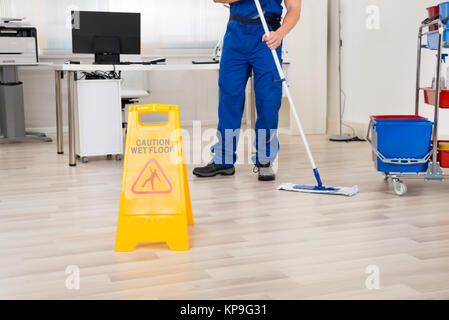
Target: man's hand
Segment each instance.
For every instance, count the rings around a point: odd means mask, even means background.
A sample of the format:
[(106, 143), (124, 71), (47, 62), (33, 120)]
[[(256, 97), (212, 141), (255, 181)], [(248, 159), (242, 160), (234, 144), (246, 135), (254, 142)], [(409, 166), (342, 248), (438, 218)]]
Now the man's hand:
[(266, 43), (271, 50), (275, 50), (281, 45), (284, 38), (285, 38), (285, 35), (280, 28), (278, 30), (274, 32), (270, 32), (270, 34), (269, 36), (265, 35), (263, 36), (262, 41)]
[(286, 0), (284, 1), (287, 11), (287, 13), (284, 19), (282, 26), (275, 32), (271, 32), (269, 36), (264, 35), (262, 41), (266, 42), (268, 46), (271, 50), (275, 50), (277, 48), (282, 44), (282, 41), (286, 36), (296, 25), (300, 18), (301, 14), (301, 0)]

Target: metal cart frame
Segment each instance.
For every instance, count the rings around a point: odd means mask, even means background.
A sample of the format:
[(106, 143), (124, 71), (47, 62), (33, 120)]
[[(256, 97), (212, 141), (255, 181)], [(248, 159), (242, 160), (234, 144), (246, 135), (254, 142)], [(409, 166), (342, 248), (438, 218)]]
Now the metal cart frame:
[[(427, 28), (437, 25), (439, 30), (438, 42), (437, 57), (435, 110), (433, 136), (433, 149), (428, 156), (429, 166), (427, 172), (423, 173), (384, 173), (385, 180), (391, 178), (394, 189), (397, 195), (401, 196), (407, 194), (407, 185), (400, 179), (421, 179), (427, 181), (443, 181), (449, 177), (449, 175), (445, 175), (438, 161), (438, 132), (440, 105), (440, 98), (441, 90), (440, 86), (441, 62), (443, 47), (449, 44), (449, 42), (443, 42), (443, 38), (444, 26), (443, 22), (439, 19), (432, 21), (426, 18), (422, 23), (419, 29), (418, 40), (417, 70), (416, 85), (415, 115), (419, 115), (420, 107), (421, 75), (422, 53), (422, 49), (428, 48), (422, 44), (422, 39), (424, 35), (423, 31)], [(424, 159), (402, 159), (405, 160), (413, 160), (409, 163), (413, 164), (413, 161), (421, 161)], [(399, 159), (384, 159), (388, 161), (391, 160), (396, 161)]]

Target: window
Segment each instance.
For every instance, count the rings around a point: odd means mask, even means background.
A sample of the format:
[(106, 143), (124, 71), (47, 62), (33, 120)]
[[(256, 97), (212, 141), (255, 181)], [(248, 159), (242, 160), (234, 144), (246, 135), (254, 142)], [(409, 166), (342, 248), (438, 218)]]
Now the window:
[(220, 4), (216, 4), (211, 0), (86, 0), (0, 0), (0, 14), (8, 14), (15, 17), (26, 17), (30, 23), (38, 28), (40, 49), (47, 51), (71, 51), (71, 43), (70, 11), (75, 10), (137, 12), (142, 13), (142, 53), (149, 54), (158, 49), (175, 49), (210, 48), (214, 46), (218, 40), (224, 33), (229, 10)]
[(0, 0), (0, 17), (11, 17), (13, 16), (12, 9), (12, 4), (11, 0)]

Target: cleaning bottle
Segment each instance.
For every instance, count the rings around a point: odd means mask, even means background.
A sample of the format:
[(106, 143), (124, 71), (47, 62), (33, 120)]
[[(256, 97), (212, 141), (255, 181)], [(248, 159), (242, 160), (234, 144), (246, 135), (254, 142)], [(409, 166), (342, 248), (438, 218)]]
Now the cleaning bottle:
[[(449, 79), (444, 75), (440, 75), (440, 89), (447, 89), (447, 83), (446, 79)], [(442, 54), (441, 56), (441, 60), (442, 64), (445, 64), (446, 62), (446, 58), (447, 58), (449, 54)], [(436, 75), (435, 75), (432, 80), (432, 87), (435, 91), (436, 89)], [(446, 75), (449, 77), (449, 67)]]

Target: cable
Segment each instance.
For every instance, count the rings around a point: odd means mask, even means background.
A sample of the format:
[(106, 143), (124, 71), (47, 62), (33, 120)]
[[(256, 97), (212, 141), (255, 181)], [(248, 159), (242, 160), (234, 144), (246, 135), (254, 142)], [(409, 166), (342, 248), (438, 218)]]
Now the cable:
[[(356, 130), (351, 126), (342, 121), (342, 125), (352, 130), (352, 135), (354, 138), (347, 142), (366, 142), (366, 140), (364, 139), (359, 138), (356, 134)], [(342, 118), (343, 120), (344, 116), (346, 109), (346, 103), (347, 97), (346, 93), (342, 90), (343, 98), (344, 96), (342, 111)]]
[(87, 80), (120, 80), (121, 78), (120, 74), (119, 74), (115, 71), (108, 72), (102, 71), (96, 70), (98, 71), (90, 72), (83, 72), (84, 78)]

